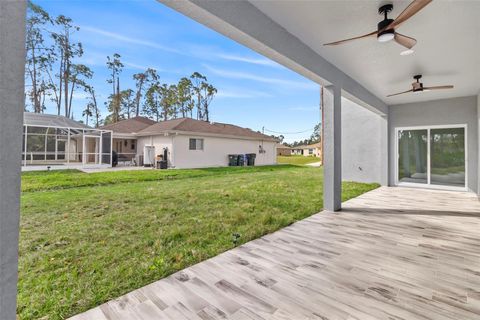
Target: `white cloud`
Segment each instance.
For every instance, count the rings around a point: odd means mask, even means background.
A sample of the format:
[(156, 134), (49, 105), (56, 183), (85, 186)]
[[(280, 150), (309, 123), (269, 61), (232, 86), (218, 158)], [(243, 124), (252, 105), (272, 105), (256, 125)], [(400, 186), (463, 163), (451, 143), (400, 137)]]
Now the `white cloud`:
[[(99, 51), (95, 51), (89, 50), (81, 57), (77, 60), (81, 63), (89, 66), (102, 67), (106, 67), (107, 57), (112, 53), (108, 52), (103, 53)], [(159, 72), (180, 73), (180, 71), (176, 70), (168, 70), (152, 65), (139, 64), (132, 62), (128, 60), (124, 60), (122, 56), (122, 62), (126, 69), (130, 69), (141, 70), (143, 71), (149, 68), (155, 69)]]
[(221, 59), (231, 61), (243, 62), (258, 65), (280, 68), (283, 67), (279, 64), (266, 58), (259, 57), (259, 58), (252, 57), (219, 52), (219, 49), (215, 47), (203, 45), (192, 45), (190, 44), (180, 49), (164, 45), (151, 41), (128, 36), (102, 29), (90, 26), (81, 26), (81, 30), (89, 32), (122, 42), (126, 43), (139, 45), (155, 49), (187, 56), (196, 57), (205, 60), (210, 60)]
[(91, 50), (90, 50), (85, 52), (85, 53), (82, 57), (78, 58), (78, 62), (90, 66), (106, 66), (106, 58), (108, 54), (102, 54), (99, 52), (95, 52)]
[(231, 89), (223, 89), (219, 88), (216, 97), (219, 98), (252, 98), (269, 97), (273, 97), (270, 94), (263, 92), (239, 88)]
[(207, 70), (217, 75), (225, 78), (249, 80), (278, 85), (289, 88), (318, 90), (318, 85), (312, 82), (304, 81), (296, 81), (262, 76), (255, 74), (243, 72), (221, 69), (209, 66), (210, 65), (203, 65)]
[(282, 66), (275, 62), (271, 60), (264, 58), (256, 58), (237, 55), (227, 54), (221, 53), (216, 55), (218, 57), (225, 60), (244, 62), (252, 64), (267, 66), (278, 67), (282, 67)]
[(148, 69), (149, 68), (154, 69), (158, 72), (167, 72), (164, 69), (153, 66), (142, 65), (134, 63), (127, 61), (122, 61), (122, 62), (126, 68), (135, 69), (144, 71)]
[(135, 44), (153, 48), (156, 49), (174, 53), (182, 53), (180, 50), (162, 45), (155, 42), (126, 36), (116, 33), (101, 29), (93, 27), (87, 26), (82, 26), (80, 30), (86, 31), (107, 37), (116, 40), (127, 43)]

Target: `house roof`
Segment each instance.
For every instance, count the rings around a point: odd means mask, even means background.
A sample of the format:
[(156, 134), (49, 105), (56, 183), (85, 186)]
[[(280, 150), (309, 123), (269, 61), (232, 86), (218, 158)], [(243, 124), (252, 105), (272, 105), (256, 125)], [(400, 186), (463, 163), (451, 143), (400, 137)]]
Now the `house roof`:
[(226, 136), (230, 136), (264, 140), (277, 141), (270, 136), (257, 132), (247, 128), (243, 128), (232, 124), (208, 122), (204, 121), (196, 120), (189, 118), (180, 118), (160, 122), (159, 122), (149, 126), (138, 132), (138, 135), (142, 136), (162, 134), (168, 132), (183, 132), (202, 133)]
[(292, 148), (284, 144), (280, 144), (275, 148), (280, 149), (292, 149)]
[(111, 130), (115, 133), (122, 133), (126, 134), (137, 133), (146, 128), (156, 123), (156, 122), (150, 119), (143, 117), (138, 116), (130, 119), (124, 120), (111, 124), (106, 125), (101, 127), (102, 129)]
[(302, 145), (291, 148), (293, 149), (302, 149), (317, 148), (321, 148), (322, 145), (321, 142), (317, 142), (319, 143), (316, 143), (308, 145)]
[(24, 119), (23, 121), (24, 125), (32, 126), (55, 127), (59, 127), (83, 129), (92, 129), (92, 128), (82, 123), (63, 116), (47, 114), (36, 113), (28, 112), (24, 112)]

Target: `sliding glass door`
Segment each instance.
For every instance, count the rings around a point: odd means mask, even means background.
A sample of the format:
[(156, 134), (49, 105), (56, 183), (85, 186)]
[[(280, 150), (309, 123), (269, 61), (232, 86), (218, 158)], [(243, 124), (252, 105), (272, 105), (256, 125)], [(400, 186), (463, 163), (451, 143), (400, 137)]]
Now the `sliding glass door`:
[(431, 129), (430, 133), (431, 184), (438, 185), (465, 187), (465, 128), (446, 128), (444, 129)]
[(454, 127), (434, 127), (397, 129), (397, 184), (425, 185), (434, 187), (445, 188), (466, 188), (466, 126), (456, 126)]
[(399, 141), (398, 151), (399, 149), (399, 177), (399, 182), (405, 182), (426, 184), (428, 183), (427, 170), (427, 164), (428, 130), (401, 130), (398, 137)]

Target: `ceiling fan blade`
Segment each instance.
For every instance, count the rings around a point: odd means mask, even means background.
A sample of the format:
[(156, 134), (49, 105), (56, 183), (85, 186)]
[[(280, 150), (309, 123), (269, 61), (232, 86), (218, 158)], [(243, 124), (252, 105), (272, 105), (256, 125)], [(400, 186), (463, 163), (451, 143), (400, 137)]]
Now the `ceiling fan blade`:
[(451, 89), (455, 87), (452, 85), (443, 85), (445, 86), (440, 86), (428, 87), (424, 87), (423, 90), (434, 90), (447, 89)]
[(399, 33), (395, 32), (394, 39), (397, 43), (407, 48), (408, 49), (412, 49), (415, 45), (417, 42), (417, 40), (411, 37), (406, 36)]
[(412, 89), (402, 92), (397, 93), (389, 95), (386, 96), (388, 97), (394, 96), (398, 95), (403, 94), (410, 92), (413, 92), (413, 89)]
[(433, 0), (414, 0), (413, 2), (409, 4), (405, 10), (391, 23), (387, 26), (382, 29), (381, 31), (382, 31), (395, 28), (410, 18), (417, 13), (432, 1)]
[(337, 45), (342, 44), (349, 41), (365, 38), (372, 36), (377, 34), (377, 31), (373, 31), (373, 32), (360, 36), (359, 36), (352, 38), (342, 40), (334, 42), (323, 44), (326, 46), (333, 45)]

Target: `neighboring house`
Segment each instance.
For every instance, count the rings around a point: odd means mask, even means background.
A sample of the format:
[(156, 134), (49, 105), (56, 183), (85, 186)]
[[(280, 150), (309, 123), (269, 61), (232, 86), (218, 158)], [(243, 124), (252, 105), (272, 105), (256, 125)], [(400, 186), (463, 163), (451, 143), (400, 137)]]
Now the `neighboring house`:
[[(113, 141), (113, 149), (118, 155), (119, 159), (124, 160), (130, 160), (134, 159), (137, 154), (137, 133), (146, 128), (156, 123), (156, 122), (148, 118), (139, 116), (127, 120), (123, 120), (115, 123), (106, 125), (102, 127), (102, 129), (111, 130), (114, 132)], [(144, 150), (139, 150), (142, 152)]]
[(297, 146), (292, 148), (292, 155), (297, 155), (310, 156), (321, 157), (321, 150), (322, 146), (320, 142), (314, 144)]
[(24, 112), (23, 123), (23, 132), (22, 163), (24, 167), (31, 166), (51, 166), (71, 165), (69, 166), (89, 166), (110, 166), (112, 151), (111, 145), (112, 139), (112, 132), (107, 129), (100, 129), (92, 128), (86, 125), (63, 116), (36, 113)]
[(277, 156), (290, 156), (292, 153), (292, 148), (284, 144), (280, 144), (276, 146)]
[[(188, 118), (182, 118), (163, 121), (157, 123), (142, 117), (136, 117), (103, 127), (102, 129), (113, 130), (113, 150), (119, 154), (119, 158), (131, 160), (135, 159), (137, 163), (148, 163), (157, 160), (166, 153), (169, 168), (190, 168), (228, 166), (230, 154), (256, 154), (255, 165), (276, 164), (276, 148), (277, 140), (271, 137), (249, 129), (229, 124), (201, 121)], [(156, 159), (148, 159), (152, 156)]]

